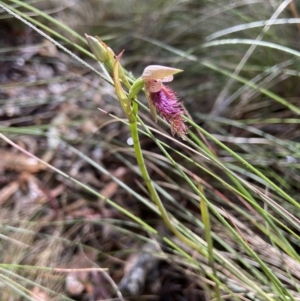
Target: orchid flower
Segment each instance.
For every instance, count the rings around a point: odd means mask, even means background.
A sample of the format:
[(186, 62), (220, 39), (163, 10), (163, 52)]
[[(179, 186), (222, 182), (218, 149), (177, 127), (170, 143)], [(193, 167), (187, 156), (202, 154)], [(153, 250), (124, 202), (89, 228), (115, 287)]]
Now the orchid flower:
[[(118, 98), (130, 122), (134, 122), (134, 118), (131, 106), (131, 101), (143, 87), (146, 94), (150, 111), (156, 123), (157, 120), (156, 115), (157, 111), (159, 115), (170, 124), (172, 135), (178, 134), (177, 135), (184, 139), (187, 133), (187, 128), (182, 117), (184, 110), (175, 93), (171, 88), (163, 84), (165, 82), (169, 82), (173, 80), (173, 75), (182, 71), (183, 70), (157, 65), (151, 65), (145, 68), (141, 77), (135, 81), (132, 85), (129, 82), (119, 61), (121, 57), (122, 53), (116, 57), (112, 49), (109, 47), (97, 37), (86, 35), (87, 41), (96, 59), (105, 66), (107, 70), (113, 77)], [(129, 92), (128, 98), (119, 80), (128, 88)]]
[(150, 65), (144, 69), (142, 76), (144, 83), (144, 88), (148, 101), (149, 108), (152, 115), (156, 122), (156, 111), (164, 119), (169, 123), (171, 127), (171, 131), (173, 135), (177, 134), (179, 136), (184, 139), (187, 133), (187, 128), (181, 115), (184, 114), (184, 110), (175, 93), (171, 88), (163, 84), (165, 82), (169, 82), (173, 80), (173, 75), (182, 71), (183, 70), (163, 66), (155, 65)]

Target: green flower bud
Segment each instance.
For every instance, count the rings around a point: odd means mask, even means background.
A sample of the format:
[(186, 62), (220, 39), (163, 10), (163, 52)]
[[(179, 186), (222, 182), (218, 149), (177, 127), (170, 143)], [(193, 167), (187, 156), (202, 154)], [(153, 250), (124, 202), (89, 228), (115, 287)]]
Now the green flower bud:
[(86, 34), (85, 35), (89, 46), (96, 58), (99, 62), (104, 63), (108, 61), (109, 59), (109, 55), (107, 49), (108, 48), (105, 43), (104, 44), (101, 40)]

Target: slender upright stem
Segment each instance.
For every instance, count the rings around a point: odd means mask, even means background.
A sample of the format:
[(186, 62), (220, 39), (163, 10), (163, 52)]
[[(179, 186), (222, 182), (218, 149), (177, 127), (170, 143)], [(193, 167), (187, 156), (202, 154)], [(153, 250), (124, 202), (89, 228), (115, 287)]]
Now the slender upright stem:
[(167, 226), (173, 233), (176, 237), (189, 246), (197, 250), (206, 257), (208, 256), (206, 252), (200, 246), (189, 239), (180, 232), (176, 228), (171, 221), (163, 204), (152, 182), (147, 169), (144, 159), (143, 154), (140, 143), (138, 132), (138, 127), (137, 123), (138, 115), (138, 104), (135, 100), (136, 96), (140, 90), (144, 88), (144, 81), (142, 77), (138, 79), (130, 86), (128, 96), (125, 92), (122, 87), (119, 77), (120, 64), (119, 63), (122, 53), (120, 53), (116, 58), (114, 65), (113, 72), (114, 83), (117, 96), (128, 118), (130, 126), (131, 134), (133, 140), (135, 153), (136, 157), (141, 173), (152, 199), (157, 206), (164, 222)]
[(134, 100), (133, 105), (133, 112), (134, 118), (133, 122), (130, 122), (130, 126), (131, 134), (133, 140), (135, 153), (141, 174), (150, 194), (152, 199), (157, 206), (160, 212), (162, 218), (164, 222), (177, 238), (192, 248), (197, 250), (207, 258), (207, 253), (198, 245), (189, 239), (180, 232), (177, 229), (172, 223), (164, 206), (159, 196), (149, 175), (144, 159), (141, 147), (139, 138), (137, 122), (138, 104)]

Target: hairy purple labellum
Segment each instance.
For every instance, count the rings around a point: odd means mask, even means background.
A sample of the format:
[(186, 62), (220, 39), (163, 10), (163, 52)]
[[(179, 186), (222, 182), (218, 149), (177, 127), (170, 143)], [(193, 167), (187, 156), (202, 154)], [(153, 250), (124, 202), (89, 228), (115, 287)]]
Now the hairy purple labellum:
[(144, 69), (142, 76), (146, 93), (148, 100), (150, 111), (156, 122), (156, 111), (164, 119), (169, 123), (171, 127), (171, 131), (173, 135), (177, 134), (179, 136), (184, 139), (187, 133), (187, 128), (181, 115), (184, 114), (183, 106), (179, 103), (175, 93), (170, 87), (163, 85), (163, 82), (169, 82), (173, 80), (173, 75), (182, 71), (182, 70), (164, 66), (154, 65), (150, 65)]
[(171, 127), (172, 135), (176, 134), (183, 138), (184, 138), (187, 133), (187, 128), (181, 115), (184, 113), (183, 109), (176, 96), (174, 92), (170, 87), (162, 85), (161, 90), (157, 92), (149, 93), (150, 100), (156, 109), (160, 116), (170, 123)]

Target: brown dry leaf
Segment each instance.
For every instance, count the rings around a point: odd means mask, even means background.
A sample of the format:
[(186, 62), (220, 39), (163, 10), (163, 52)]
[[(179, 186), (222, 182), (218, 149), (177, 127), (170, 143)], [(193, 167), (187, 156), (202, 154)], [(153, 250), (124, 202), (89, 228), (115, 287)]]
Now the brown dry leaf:
[(41, 56), (48, 57), (57, 57), (58, 55), (57, 47), (51, 42), (49, 40), (45, 39), (42, 46), (39, 51), (39, 53)]
[(22, 186), (26, 185), (28, 200), (29, 201), (41, 204), (43, 204), (49, 200), (49, 197), (41, 187), (42, 185), (40, 181), (34, 176), (31, 174), (27, 172), (23, 172), (20, 176), (20, 183)]
[(105, 174), (103, 175), (103, 179), (104, 181), (111, 180), (111, 176), (114, 176), (120, 178), (127, 172), (128, 172), (128, 169), (124, 167), (119, 167), (115, 170), (110, 170), (110, 176), (109, 174)]
[(6, 169), (25, 172), (31, 173), (35, 173), (45, 169), (45, 166), (36, 159), (30, 157), (19, 153), (14, 153), (7, 151), (0, 151), (0, 167), (4, 169)]
[(17, 181), (13, 181), (15, 182), (12, 182), (0, 190), (0, 205), (3, 205), (19, 188), (19, 183)]
[(90, 208), (86, 199), (79, 199), (74, 202), (71, 203), (64, 207), (64, 211), (68, 219), (80, 218), (85, 217), (83, 218), (88, 218), (92, 220), (98, 220), (102, 218), (103, 217), (92, 208)]
[[(81, 295), (84, 291), (85, 289), (85, 285), (79, 278), (78, 272), (70, 272), (66, 277), (65, 288), (66, 286), (66, 291), (72, 296), (77, 296)], [(85, 273), (86, 279), (88, 274), (86, 271)]]
[(62, 185), (59, 185), (50, 191), (51, 198), (56, 198), (62, 194), (66, 189), (65, 185), (61, 184)]
[(83, 209), (71, 212), (71, 215), (67, 217), (71, 218), (70, 217), (70, 216), (74, 219), (78, 218), (82, 218), (82, 217), (86, 218), (90, 220), (99, 220), (101, 217), (101, 215), (96, 213), (94, 209), (90, 208), (83, 208)]
[(37, 301), (50, 301), (50, 299), (48, 295), (38, 287), (34, 287), (31, 292), (31, 296), (32, 300)]
[(71, 203), (64, 207), (64, 212), (67, 214), (71, 214), (73, 211), (80, 210), (85, 207), (87, 206), (87, 200), (85, 199), (79, 199)]
[(110, 199), (115, 193), (117, 191), (118, 185), (116, 182), (112, 181), (106, 185), (105, 188), (103, 188), (100, 192), (101, 195), (105, 198)]
[[(65, 287), (67, 292), (71, 295), (74, 296), (78, 296), (83, 293), (86, 289), (88, 284), (89, 272), (90, 271), (71, 271), (73, 272), (68, 273), (66, 277)], [(69, 268), (76, 270), (77, 269), (89, 268), (93, 267), (92, 262), (96, 260), (97, 254), (97, 252), (93, 251), (88, 251), (84, 253), (82, 252), (81, 252), (75, 256), (74, 257), (72, 261), (68, 267)]]
[[(100, 194), (104, 196), (104, 197), (109, 199), (110, 198), (116, 193), (118, 186), (118, 184), (114, 181), (110, 181), (100, 192)], [(127, 168), (121, 167), (120, 166), (117, 170), (112, 173), (113, 175), (114, 176), (118, 178), (122, 178), (126, 173), (127, 172)]]
[(82, 129), (83, 133), (86, 134), (96, 133), (99, 129), (97, 125), (96, 125), (94, 121), (90, 120), (88, 120), (84, 122), (81, 129)]

